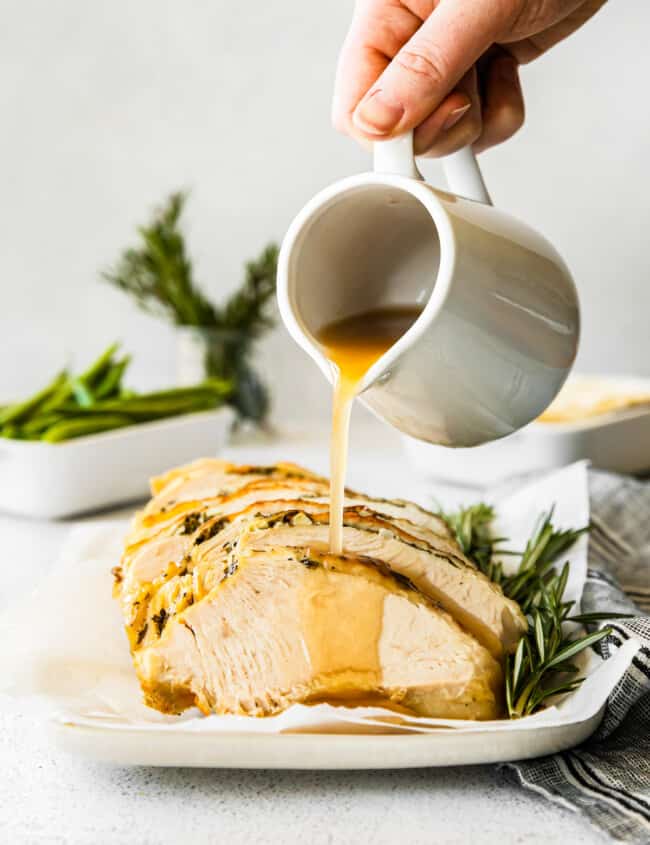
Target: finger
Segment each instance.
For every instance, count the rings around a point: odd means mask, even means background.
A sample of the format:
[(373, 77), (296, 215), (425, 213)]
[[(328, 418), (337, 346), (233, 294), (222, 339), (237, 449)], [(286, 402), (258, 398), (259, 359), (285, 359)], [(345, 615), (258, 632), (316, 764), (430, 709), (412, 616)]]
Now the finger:
[(523, 96), (519, 79), (519, 71), (517, 61), (511, 56), (504, 52), (495, 57), (485, 69), (483, 108), (483, 127), (481, 135), (474, 144), (474, 152), (480, 152), (505, 141), (517, 132), (524, 123), (525, 111)]
[[(480, 136), (482, 127), (480, 98), (479, 94), (476, 68), (474, 66), (461, 80), (454, 91), (433, 114), (417, 127), (414, 134), (414, 143), (416, 154), (437, 157), (447, 155), (473, 142)], [(450, 99), (456, 106), (450, 109), (448, 105)]]
[(382, 8), (382, 14), (378, 15), (371, 2), (357, 6), (350, 29), (347, 35), (338, 60), (332, 108), (332, 120), (336, 129), (361, 138), (360, 134), (352, 122), (352, 114), (360, 101), (385, 70), (392, 58), (413, 35), (422, 24), (422, 20), (404, 6)]
[(563, 7), (558, 19), (551, 26), (547, 25), (537, 32), (537, 27), (524, 38), (520, 32), (513, 33), (514, 38), (509, 37), (502, 43), (507, 43), (508, 49), (516, 58), (520, 64), (527, 63), (537, 58), (573, 33), (591, 18), (606, 4), (606, 0), (585, 0), (587, 2), (573, 3), (568, 7)]
[(529, 2), (524, 4), (505, 35), (504, 41), (508, 43), (520, 42), (529, 38), (535, 42), (540, 39), (544, 50), (565, 38), (588, 20), (605, 4), (605, 0), (547, 0), (542, 4)]
[(454, 126), (473, 105), (467, 96), (456, 88), (427, 119), (418, 126), (414, 133), (414, 151), (417, 156), (427, 155), (435, 140), (439, 135)]
[(359, 134), (352, 122), (352, 112), (361, 98), (387, 66), (390, 60), (376, 49), (363, 45), (350, 44), (343, 47), (338, 63), (332, 107), (332, 121), (335, 128), (339, 131), (354, 135)]
[(511, 5), (509, 1), (496, 4), (485, 3), (480, 0), (442, 0), (421, 27), (397, 54), (353, 112), (353, 122), (357, 129), (371, 139), (398, 134), (418, 126), (433, 112), (479, 57), (496, 39), (505, 21), (504, 12)]

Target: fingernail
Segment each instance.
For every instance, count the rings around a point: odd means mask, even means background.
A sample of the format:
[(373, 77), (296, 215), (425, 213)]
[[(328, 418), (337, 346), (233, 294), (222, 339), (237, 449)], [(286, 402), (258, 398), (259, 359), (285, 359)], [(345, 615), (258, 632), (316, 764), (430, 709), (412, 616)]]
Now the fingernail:
[(450, 112), (442, 126), (442, 130), (448, 130), (458, 123), (459, 121), (467, 112), (472, 107), (470, 102), (465, 105), (457, 108)]
[(375, 134), (387, 134), (396, 127), (404, 114), (404, 107), (390, 99), (382, 90), (376, 90), (369, 94), (359, 105), (353, 115), (353, 121), (357, 127), (363, 131)]

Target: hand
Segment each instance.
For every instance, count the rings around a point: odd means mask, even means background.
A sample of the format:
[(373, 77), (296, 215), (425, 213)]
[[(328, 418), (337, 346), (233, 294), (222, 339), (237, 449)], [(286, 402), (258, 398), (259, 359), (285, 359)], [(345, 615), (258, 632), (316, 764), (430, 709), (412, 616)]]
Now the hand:
[(354, 16), (339, 59), (333, 108), (334, 126), (364, 143), (393, 136), (415, 128), (414, 148), (417, 155), (443, 156), (471, 143), (478, 152), (508, 139), (524, 122), (524, 104), (518, 74), (519, 64), (529, 62), (575, 31), (604, 5), (606, 0), (357, 0)]

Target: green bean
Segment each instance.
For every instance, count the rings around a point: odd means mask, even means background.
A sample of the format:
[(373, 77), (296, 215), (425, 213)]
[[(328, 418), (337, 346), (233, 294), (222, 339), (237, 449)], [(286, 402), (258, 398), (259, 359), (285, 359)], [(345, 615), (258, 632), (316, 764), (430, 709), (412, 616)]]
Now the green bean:
[(169, 395), (143, 394), (128, 398), (109, 399), (96, 403), (96, 407), (114, 410), (123, 410), (129, 413), (145, 413), (150, 410), (154, 412), (162, 411), (166, 408), (190, 406), (194, 404), (218, 404), (223, 400), (224, 396), (211, 391), (197, 391), (191, 394), (182, 394), (177, 396)]
[(131, 359), (128, 355), (118, 361), (112, 360), (118, 345), (113, 343), (81, 376), (75, 377), (63, 372), (45, 388), (24, 402), (0, 409), (0, 436), (31, 440), (38, 439), (53, 443), (125, 426), (218, 407), (233, 393), (232, 382), (222, 379), (209, 379), (199, 385), (157, 391), (147, 394), (140, 394), (121, 388), (121, 380)]
[(171, 388), (146, 394), (141, 394), (138, 398), (175, 398), (186, 395), (189, 396), (194, 396), (201, 393), (207, 393), (224, 398), (230, 395), (233, 389), (233, 385), (231, 381), (226, 379), (212, 378), (192, 386)]
[(68, 378), (41, 408), (44, 413), (58, 410), (73, 397), (82, 404), (91, 404), (92, 389), (95, 381), (101, 381), (112, 364), (112, 357), (120, 345), (115, 343), (110, 345), (94, 363), (82, 374), (75, 378)]
[(91, 407), (80, 408), (72, 403), (66, 403), (59, 410), (66, 415), (98, 415), (106, 413), (123, 413), (133, 416), (134, 420), (144, 420), (217, 407), (230, 392), (230, 384), (226, 382), (219, 382), (215, 384), (204, 384), (190, 388), (182, 388), (151, 393), (95, 401)]
[(45, 401), (39, 410), (43, 413), (48, 413), (59, 409), (73, 394), (69, 378), (66, 378), (65, 382), (58, 388), (46, 402)]
[(144, 398), (141, 402), (137, 399), (123, 400), (110, 400), (99, 402), (89, 408), (79, 408), (74, 412), (66, 412), (65, 416), (69, 418), (81, 417), (90, 418), (108, 413), (125, 414), (132, 418), (133, 423), (163, 418), (196, 411), (212, 409), (220, 405), (220, 400), (213, 396), (186, 398), (180, 401), (162, 400), (155, 402), (149, 401)]
[(70, 381), (70, 386), (75, 399), (81, 408), (93, 407), (95, 400), (93, 394), (89, 388), (81, 378), (72, 378)]
[(29, 439), (38, 438), (47, 429), (57, 422), (66, 418), (60, 413), (55, 412), (51, 413), (40, 413), (21, 426), (21, 433)]
[(131, 356), (126, 355), (122, 360), (115, 363), (104, 376), (100, 383), (95, 386), (94, 393), (95, 399), (99, 399), (111, 397), (115, 392), (119, 391), (122, 377), (131, 360)]
[(67, 373), (64, 371), (60, 373), (46, 386), (26, 400), (9, 406), (0, 413), (0, 426), (10, 423), (18, 423), (26, 419), (38, 408), (43, 405), (48, 398), (57, 391), (67, 378)]
[(73, 418), (62, 420), (51, 427), (42, 435), (42, 440), (52, 443), (56, 443), (75, 438), (131, 425), (134, 421), (128, 416), (115, 414), (111, 415), (107, 414), (102, 416)]
[(112, 343), (86, 371), (79, 376), (80, 380), (90, 387), (94, 387), (96, 382), (100, 382), (113, 363), (112, 359), (119, 347), (119, 343)]

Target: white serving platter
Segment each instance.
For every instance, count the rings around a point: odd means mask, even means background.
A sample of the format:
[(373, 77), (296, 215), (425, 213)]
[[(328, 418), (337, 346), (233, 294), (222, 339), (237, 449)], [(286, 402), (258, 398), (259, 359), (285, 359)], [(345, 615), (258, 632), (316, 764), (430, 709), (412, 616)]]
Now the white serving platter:
[(148, 495), (150, 478), (175, 465), (186, 463), (199, 456), (216, 454), (226, 443), (234, 418), (234, 411), (227, 406), (216, 410), (199, 412), (131, 426), (55, 444), (43, 442), (0, 439), (0, 510), (8, 513), (36, 518), (61, 518), (144, 498)]
[(126, 729), (115, 731), (100, 727), (67, 723), (50, 725), (52, 736), (59, 747), (78, 756), (126, 766), (175, 766), (192, 767), (326, 770), (339, 769), (395, 769), (497, 763), (552, 754), (579, 744), (594, 732), (602, 717), (602, 708), (588, 720), (569, 725), (504, 732), (474, 731), (462, 734), (452, 729), (426, 734), (366, 734), (316, 733), (295, 734), (224, 733), (207, 735), (196, 732)]
[[(0, 620), (0, 709), (41, 717), (59, 746), (76, 755), (121, 765), (296, 769), (380, 769), (493, 763), (550, 754), (579, 744), (597, 728), (608, 696), (630, 664), (639, 644), (629, 640), (605, 662), (592, 653), (583, 654), (585, 682), (578, 690), (540, 713), (515, 721), (476, 722), (400, 716), (380, 708), (295, 705), (279, 715), (259, 720), (243, 716), (203, 716), (191, 710), (179, 717), (165, 716), (146, 707), (132, 665), (119, 607), (111, 595), (111, 567), (120, 556), (127, 520), (114, 520), (82, 524), (71, 532), (60, 560), (31, 597), (15, 605)], [(495, 530), (510, 537), (516, 548), (521, 548), (539, 514), (555, 503), (555, 523), (564, 527), (586, 524), (589, 518), (586, 467), (578, 463), (499, 500)], [(587, 538), (584, 534), (566, 555), (572, 564), (565, 597), (579, 599), (586, 574)]]

